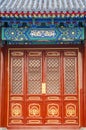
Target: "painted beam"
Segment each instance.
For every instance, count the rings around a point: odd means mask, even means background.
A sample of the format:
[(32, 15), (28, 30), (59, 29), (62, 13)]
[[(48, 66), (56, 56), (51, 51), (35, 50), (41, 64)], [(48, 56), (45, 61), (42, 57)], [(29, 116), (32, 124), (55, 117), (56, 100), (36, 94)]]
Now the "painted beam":
[(84, 28), (79, 27), (79, 28), (77, 27), (75, 28), (2, 28), (2, 40), (11, 41), (77, 41), (84, 40)]

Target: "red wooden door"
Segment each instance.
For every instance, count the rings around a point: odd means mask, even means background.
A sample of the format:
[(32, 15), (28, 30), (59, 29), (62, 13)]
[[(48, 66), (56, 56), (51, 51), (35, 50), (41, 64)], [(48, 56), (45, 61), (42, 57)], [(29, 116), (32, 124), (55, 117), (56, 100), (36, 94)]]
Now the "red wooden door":
[(30, 51), (10, 51), (9, 54), (9, 96), (8, 117), (8, 125), (13, 124), (21, 125), (40, 124), (79, 124), (79, 100), (78, 79), (78, 50), (45, 50), (34, 50)]

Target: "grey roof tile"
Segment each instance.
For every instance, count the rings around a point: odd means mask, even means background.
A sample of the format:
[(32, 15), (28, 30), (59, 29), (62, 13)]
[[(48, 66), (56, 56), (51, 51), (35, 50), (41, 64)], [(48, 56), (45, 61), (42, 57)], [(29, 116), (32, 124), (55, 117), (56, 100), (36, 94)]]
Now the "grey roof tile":
[(62, 12), (69, 11), (69, 12), (73, 11), (77, 12), (78, 11), (83, 12), (81, 11), (86, 11), (86, 0), (0, 0), (0, 12), (5, 12), (3, 11), (10, 12), (10, 11), (14, 12), (18, 11), (21, 12), (19, 11), (28, 12), (26, 11), (33, 12), (33, 11), (38, 12), (38, 11), (42, 12), (46, 11), (47, 12), (51, 11), (55, 12), (55, 11), (59, 12), (64, 11)]

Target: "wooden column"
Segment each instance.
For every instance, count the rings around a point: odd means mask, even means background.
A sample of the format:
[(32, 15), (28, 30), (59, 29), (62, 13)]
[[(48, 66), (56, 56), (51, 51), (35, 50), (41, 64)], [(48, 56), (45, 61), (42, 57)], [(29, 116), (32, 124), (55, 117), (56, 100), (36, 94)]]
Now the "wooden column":
[(3, 81), (3, 59), (2, 46), (0, 44), (0, 126), (2, 126), (2, 103), (3, 105), (2, 101), (3, 103), (2, 99), (3, 93), (2, 94)]
[(86, 41), (85, 39), (84, 52), (84, 57), (83, 62), (84, 60), (84, 72), (83, 70), (84, 74), (84, 90), (83, 94), (84, 98), (84, 122), (83, 120), (84, 124), (84, 127), (86, 127)]
[[(0, 49), (0, 118), (1, 116), (1, 91), (2, 87), (1, 82), (1, 46)], [(0, 127), (1, 125), (1, 117), (0, 119)]]

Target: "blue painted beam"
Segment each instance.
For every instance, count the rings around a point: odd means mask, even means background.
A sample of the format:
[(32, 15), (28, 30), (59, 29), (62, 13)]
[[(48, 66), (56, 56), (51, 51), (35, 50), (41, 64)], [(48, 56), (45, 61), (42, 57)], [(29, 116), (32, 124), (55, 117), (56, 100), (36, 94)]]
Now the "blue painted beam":
[[(86, 21), (86, 17), (81, 17), (83, 18), (78, 17), (70, 18), (71, 17), (65, 18), (59, 18), (55, 17), (57, 18), (35, 18), (35, 20), (37, 20), (41, 22), (42, 21), (43, 22), (47, 22), (45, 21), (49, 22), (53, 19), (58, 22), (65, 22), (63, 21), (67, 22), (65, 21), (72, 21), (70, 20), (74, 21), (78, 21), (76, 20), (80, 21), (84, 21), (82, 22)], [(24, 22), (33, 21), (33, 18), (27, 17), (29, 18), (7, 18), (3, 17), (5, 18), (0, 18), (0, 22), (9, 22), (14, 21), (17, 22), (15, 21), (20, 22)]]
[(11, 41), (23, 41), (21, 42), (26, 41), (79, 41), (84, 40), (84, 28), (56, 28), (58, 29), (54, 28), (2, 28), (2, 40)]

